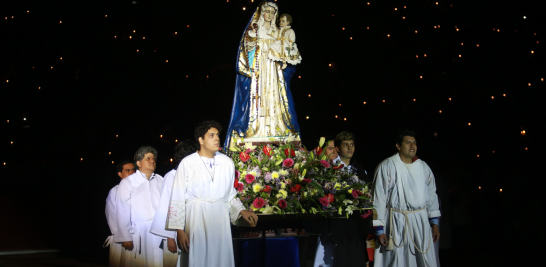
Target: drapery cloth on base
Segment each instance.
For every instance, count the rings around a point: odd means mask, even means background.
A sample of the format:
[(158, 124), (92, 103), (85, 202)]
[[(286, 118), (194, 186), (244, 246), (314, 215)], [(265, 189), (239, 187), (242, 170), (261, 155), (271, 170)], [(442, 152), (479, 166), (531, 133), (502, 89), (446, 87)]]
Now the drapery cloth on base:
[(411, 164), (405, 164), (400, 158), (398, 153), (378, 164), (374, 179), (374, 208), (377, 212), (378, 218), (373, 222), (374, 226), (383, 226), (388, 239), (392, 233), (393, 239), (388, 241), (394, 246), (392, 251), (377, 243), (374, 257), (375, 261), (374, 266), (421, 267), (436, 267), (436, 256), (432, 239), (432, 233), (428, 218), (440, 217), (439, 206), (434, 178), (432, 172), (426, 163), (419, 159)]
[(152, 174), (149, 180), (142, 172), (138, 171), (120, 182), (116, 199), (116, 219), (117, 231), (114, 236), (114, 241), (118, 242), (133, 241), (133, 251), (125, 251), (125, 253), (130, 255), (129, 259), (125, 262), (123, 266), (132, 266), (163, 267), (163, 252), (159, 245), (162, 238), (151, 233), (150, 230), (160, 197), (163, 179), (160, 175)]
[[(259, 141), (268, 140), (268, 137), (275, 137), (282, 136), (286, 130), (297, 136), (300, 131), (290, 91), (286, 90), (282, 67), (279, 63), (284, 60), (283, 50), (289, 42), (282, 42), (277, 39), (279, 32), (273, 21), (269, 30), (264, 25), (265, 21), (263, 17), (258, 18), (259, 9), (264, 7), (258, 7), (245, 29), (239, 45), (236, 64), (236, 80), (232, 111), (225, 144), (225, 148), (229, 147), (232, 141), (231, 135), (242, 136), (246, 138), (253, 138)], [(297, 57), (293, 55), (292, 65), (301, 62), (301, 57), (296, 49)], [(265, 5), (275, 8), (275, 18), (278, 13), (278, 8), (275, 3), (269, 2)], [(255, 23), (259, 27), (254, 33), (249, 26)]]
[(230, 158), (220, 153), (216, 153), (214, 158), (201, 157), (197, 152), (188, 156), (181, 161), (176, 172), (169, 209), (166, 228), (170, 230), (183, 229), (188, 237), (190, 246), (189, 253), (182, 250), (179, 261), (181, 266), (200, 267), (234, 266), (234, 261), (230, 222), (234, 222), (238, 219), (240, 211), (245, 209), (236, 195), (236, 191), (233, 186), (235, 179), (235, 170), (233, 162)]

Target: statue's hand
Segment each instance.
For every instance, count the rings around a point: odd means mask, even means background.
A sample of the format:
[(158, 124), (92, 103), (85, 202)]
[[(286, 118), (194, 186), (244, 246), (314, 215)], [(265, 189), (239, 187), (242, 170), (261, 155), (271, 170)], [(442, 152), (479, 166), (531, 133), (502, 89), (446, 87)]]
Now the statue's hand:
[(282, 67), (283, 70), (287, 68), (287, 65), (284, 61)]

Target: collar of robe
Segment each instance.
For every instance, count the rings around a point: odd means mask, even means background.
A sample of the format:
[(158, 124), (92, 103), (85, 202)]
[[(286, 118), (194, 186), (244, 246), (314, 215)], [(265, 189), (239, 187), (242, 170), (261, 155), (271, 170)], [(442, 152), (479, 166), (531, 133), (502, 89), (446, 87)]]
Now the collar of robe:
[(137, 170), (137, 174), (139, 174), (138, 176), (143, 178), (149, 181), (150, 181), (155, 178), (155, 173), (152, 173), (149, 179), (145, 176), (147, 175), (145, 174), (139, 170)]

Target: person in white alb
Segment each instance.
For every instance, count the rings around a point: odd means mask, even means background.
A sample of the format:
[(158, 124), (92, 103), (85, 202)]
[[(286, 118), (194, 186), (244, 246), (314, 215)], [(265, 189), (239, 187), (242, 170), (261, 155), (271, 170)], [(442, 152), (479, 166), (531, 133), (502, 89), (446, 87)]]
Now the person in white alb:
[[(116, 197), (119, 185), (119, 184), (112, 188), (109, 192), (106, 202), (105, 212), (109, 228), (112, 234), (106, 239), (104, 247), (110, 246), (109, 261), (109, 266), (116, 267), (120, 266), (121, 260), (125, 255), (124, 250), (121, 243), (115, 243), (114, 238), (116, 231), (117, 227), (116, 222)], [(118, 176), (122, 180), (135, 172), (135, 165), (130, 161), (124, 160), (117, 165)]]
[(114, 242), (122, 242), (122, 246), (129, 252), (130, 256), (125, 266), (136, 266), (159, 267), (163, 267), (163, 251), (159, 246), (163, 238), (149, 232), (153, 221), (160, 197), (163, 181), (163, 177), (155, 173), (157, 156), (157, 151), (153, 148), (149, 146), (144, 146), (139, 148), (135, 154), (135, 158), (138, 168), (137, 172), (122, 180), (118, 188), (118, 192), (116, 198), (116, 217), (117, 231), (114, 237)]
[(416, 157), (417, 145), (414, 132), (406, 130), (397, 134), (396, 143), (397, 153), (381, 162), (376, 169), (374, 179), (373, 205), (377, 213), (377, 219), (373, 221), (378, 243), (375, 250), (375, 261), (374, 266), (379, 267), (386, 266), (409, 267), (437, 267), (437, 261), (433, 243), (439, 239), (440, 235), (438, 228), (439, 205), (433, 173), (427, 164)]
[(176, 172), (168, 215), (166, 229), (177, 231), (177, 238), (178, 244), (182, 251), (179, 258), (180, 266), (201, 267), (226, 267), (235, 266), (230, 223), (235, 223), (240, 215), (251, 224), (251, 216), (256, 223), (258, 218), (254, 212), (245, 210), (241, 202), (236, 196), (236, 191), (233, 185), (235, 180), (235, 169), (233, 161), (225, 155), (219, 152), (220, 144), (219, 134), (222, 128), (217, 121), (205, 121), (196, 126), (195, 137), (199, 143), (200, 149), (182, 160)]
[[(176, 230), (166, 230), (165, 227), (169, 209), (169, 205), (171, 197), (172, 189), (176, 172), (176, 167), (164, 176), (164, 181), (162, 187), (162, 191), (161, 196), (150, 232), (157, 235), (161, 236), (167, 240), (163, 240), (163, 245), (162, 245), (164, 254), (163, 263), (163, 267), (172, 267), (177, 266), (178, 255), (178, 251), (176, 243)], [(198, 150), (199, 148), (196, 142), (192, 140), (186, 140), (179, 143), (175, 148), (175, 153), (174, 157), (176, 166), (179, 164), (182, 159)]]

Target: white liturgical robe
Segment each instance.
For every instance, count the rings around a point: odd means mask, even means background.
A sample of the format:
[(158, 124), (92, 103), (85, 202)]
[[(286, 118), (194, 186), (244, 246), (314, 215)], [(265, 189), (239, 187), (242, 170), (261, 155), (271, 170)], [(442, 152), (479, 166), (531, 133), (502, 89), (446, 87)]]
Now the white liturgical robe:
[(152, 223), (160, 198), (163, 177), (157, 174), (152, 174), (149, 181), (142, 172), (138, 171), (120, 182), (116, 199), (116, 206), (117, 210), (116, 215), (117, 232), (114, 236), (114, 241), (117, 242), (133, 241), (133, 248), (129, 262), (124, 266), (138, 266), (159, 267), (163, 267), (163, 251), (159, 246), (162, 238), (151, 233), (150, 230)]
[(109, 236), (105, 242), (104, 247), (108, 246), (110, 247), (109, 256), (109, 266), (116, 267), (120, 266), (122, 254), (125, 255), (124, 250), (121, 243), (114, 243), (114, 236), (117, 230), (116, 217), (116, 198), (117, 192), (119, 185), (115, 185), (109, 192), (108, 196), (106, 200), (106, 204), (105, 211), (108, 224), (111, 232), (111, 236)]
[(196, 152), (183, 159), (178, 167), (175, 177), (166, 228), (174, 230), (183, 229), (188, 237), (190, 246), (189, 253), (182, 251), (179, 261), (181, 266), (200, 267), (224, 267), (235, 266), (230, 225), (230, 221), (234, 223), (238, 219), (240, 211), (245, 209), (236, 195), (236, 191), (234, 187), (235, 171), (234, 163), (229, 157), (217, 152), (214, 158), (202, 157)]
[(377, 220), (372, 221), (374, 226), (383, 226), (389, 242), (393, 244), (393, 250), (389, 250), (378, 242), (375, 251), (375, 259), (374, 266), (421, 267), (436, 267), (437, 264), (429, 218), (440, 217), (439, 206), (434, 177), (432, 172), (427, 164), (419, 159), (407, 166), (400, 158), (398, 153), (379, 164), (375, 172), (374, 183), (374, 208), (377, 212)]
[(176, 230), (166, 230), (166, 221), (168, 214), (169, 206), (174, 179), (177, 170), (172, 170), (166, 174), (164, 178), (160, 200), (154, 218), (150, 231), (152, 233), (159, 236), (163, 237), (164, 240), (163, 249), (164, 256), (163, 261), (163, 267), (175, 267), (178, 259), (178, 254), (170, 252), (167, 247), (166, 238), (171, 238), (176, 240)]

